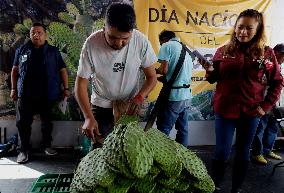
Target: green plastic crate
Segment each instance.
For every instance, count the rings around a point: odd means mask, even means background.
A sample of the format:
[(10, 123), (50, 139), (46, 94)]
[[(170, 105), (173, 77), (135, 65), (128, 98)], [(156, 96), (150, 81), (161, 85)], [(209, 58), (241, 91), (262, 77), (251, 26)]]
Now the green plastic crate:
[(70, 185), (72, 181), (74, 173), (71, 174), (48, 174), (40, 176), (33, 184), (30, 192), (28, 193), (70, 193)]

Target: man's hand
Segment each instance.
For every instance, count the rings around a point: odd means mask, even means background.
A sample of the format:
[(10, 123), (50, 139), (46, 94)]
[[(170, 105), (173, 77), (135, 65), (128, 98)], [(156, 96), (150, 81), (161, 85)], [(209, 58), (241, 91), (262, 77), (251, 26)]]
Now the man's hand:
[(15, 89), (11, 89), (10, 96), (14, 102), (15, 101), (17, 100), (17, 90)]
[(144, 98), (142, 95), (139, 94), (135, 96), (130, 102), (127, 112), (128, 115), (135, 115), (139, 112), (142, 102), (143, 104)]
[(103, 143), (103, 140), (100, 133), (98, 128), (98, 124), (96, 120), (94, 119), (87, 118), (84, 123), (82, 127), (81, 126), (82, 132), (83, 134), (89, 138), (92, 139), (92, 140), (95, 144), (96, 142)]

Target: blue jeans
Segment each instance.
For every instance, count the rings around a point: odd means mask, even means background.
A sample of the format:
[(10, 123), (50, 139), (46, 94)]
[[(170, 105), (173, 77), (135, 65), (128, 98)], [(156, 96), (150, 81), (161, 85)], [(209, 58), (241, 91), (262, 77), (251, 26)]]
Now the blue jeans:
[(276, 139), (279, 128), (278, 122), (277, 122), (275, 118), (271, 116), (266, 114), (267, 115), (262, 116), (260, 120), (260, 122), (257, 128), (253, 143), (253, 147), (252, 152), (253, 155), (265, 155), (269, 154), (272, 150), (274, 145), (275, 139)]
[(184, 100), (182, 101), (169, 101), (161, 108), (163, 109), (159, 111), (159, 113), (157, 117), (157, 129), (166, 134), (166, 135), (170, 135), (169, 134), (175, 124), (175, 129), (177, 130), (176, 139), (177, 142), (185, 146), (186, 148), (188, 145), (188, 132), (189, 128), (188, 124), (189, 112), (190, 100)]
[(255, 133), (258, 124), (260, 119), (259, 117), (248, 117), (244, 115), (241, 115), (240, 118), (234, 119), (225, 118), (217, 114), (215, 116), (215, 123), (216, 145), (214, 159), (222, 161), (228, 161), (231, 150), (234, 133), (236, 128), (236, 141), (235, 145), (236, 147), (236, 155), (235, 159), (237, 160), (248, 161), (249, 159), (250, 149)]

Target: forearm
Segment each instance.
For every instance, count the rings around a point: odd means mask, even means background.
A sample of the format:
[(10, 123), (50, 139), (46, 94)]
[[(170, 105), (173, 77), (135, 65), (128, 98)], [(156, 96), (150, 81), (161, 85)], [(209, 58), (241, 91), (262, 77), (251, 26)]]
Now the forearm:
[(75, 96), (78, 103), (84, 115), (84, 118), (87, 119), (94, 119), (93, 113), (92, 113), (91, 109), (91, 105), (89, 101), (88, 92), (87, 90), (88, 86), (88, 80), (77, 76), (76, 78), (74, 92), (75, 90)]
[(60, 75), (63, 83), (63, 87), (65, 88), (69, 88), (68, 85), (68, 73), (66, 69), (67, 68), (62, 68), (60, 71)]
[(144, 98), (152, 91), (155, 86), (157, 82), (157, 79), (155, 71), (153, 66), (150, 67), (146, 68), (145, 67), (144, 71), (146, 78), (146, 79), (141, 89), (138, 93), (139, 94)]
[(168, 62), (166, 61), (161, 60), (159, 61), (161, 65), (160, 66), (157, 70), (156, 68), (156, 73), (159, 74), (165, 75), (167, 73), (168, 69)]
[(11, 88), (17, 90), (17, 81), (18, 71), (18, 67), (14, 66), (12, 69), (11, 74)]
[(157, 80), (156, 78), (153, 78), (146, 80), (139, 92), (138, 94), (139, 94), (144, 98), (152, 91), (156, 84)]

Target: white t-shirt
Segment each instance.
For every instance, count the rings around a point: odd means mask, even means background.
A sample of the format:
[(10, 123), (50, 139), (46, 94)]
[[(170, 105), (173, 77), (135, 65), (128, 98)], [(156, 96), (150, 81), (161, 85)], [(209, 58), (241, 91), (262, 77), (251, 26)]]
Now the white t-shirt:
[(143, 71), (141, 74), (141, 68), (147, 68), (154, 64), (157, 60), (156, 56), (150, 43), (146, 37), (140, 32), (136, 30), (133, 30), (132, 36), (128, 44), (120, 50), (113, 50), (107, 43), (104, 36), (104, 32), (100, 30), (89, 36), (83, 46), (80, 58), (77, 74), (80, 77), (88, 79), (91, 78), (92, 84), (91, 104), (105, 108), (111, 108), (111, 101), (118, 100), (128, 100), (134, 96), (141, 88), (144, 82), (140, 80), (144, 77)]

